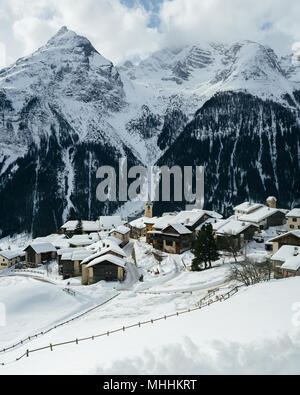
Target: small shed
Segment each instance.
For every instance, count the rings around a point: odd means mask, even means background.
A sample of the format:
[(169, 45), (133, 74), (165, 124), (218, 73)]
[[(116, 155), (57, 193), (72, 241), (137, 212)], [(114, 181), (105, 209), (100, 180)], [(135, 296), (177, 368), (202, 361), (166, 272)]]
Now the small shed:
[(82, 272), (82, 268), (81, 264), (83, 260), (92, 255), (92, 250), (82, 249), (75, 248), (77, 249), (73, 249), (73, 251), (69, 252), (65, 252), (61, 257), (61, 262), (59, 271), (63, 278), (64, 279), (72, 278), (81, 276)]
[(285, 245), (280, 248), (273, 256), (271, 260), (273, 264), (274, 273), (274, 277), (276, 278), (291, 277), (300, 276), (300, 247), (296, 246)]

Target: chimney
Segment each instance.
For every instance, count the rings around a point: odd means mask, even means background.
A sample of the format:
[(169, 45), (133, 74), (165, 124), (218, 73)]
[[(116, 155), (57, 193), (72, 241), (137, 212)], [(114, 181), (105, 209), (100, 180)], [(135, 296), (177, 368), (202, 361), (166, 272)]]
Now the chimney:
[(277, 208), (277, 201), (276, 197), (271, 196), (267, 198), (266, 202), (270, 209), (271, 208)]
[(298, 256), (299, 252), (297, 247), (295, 247), (294, 250), (294, 256)]

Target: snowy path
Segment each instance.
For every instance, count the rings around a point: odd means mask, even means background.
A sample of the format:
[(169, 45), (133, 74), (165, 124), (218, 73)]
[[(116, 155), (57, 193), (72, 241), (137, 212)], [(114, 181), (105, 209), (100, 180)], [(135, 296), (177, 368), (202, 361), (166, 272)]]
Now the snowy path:
[(127, 272), (127, 277), (123, 284), (119, 287), (115, 289), (117, 290), (124, 291), (124, 290), (128, 290), (133, 287), (134, 284), (138, 281), (140, 276), (139, 271), (135, 264), (129, 262), (126, 264)]

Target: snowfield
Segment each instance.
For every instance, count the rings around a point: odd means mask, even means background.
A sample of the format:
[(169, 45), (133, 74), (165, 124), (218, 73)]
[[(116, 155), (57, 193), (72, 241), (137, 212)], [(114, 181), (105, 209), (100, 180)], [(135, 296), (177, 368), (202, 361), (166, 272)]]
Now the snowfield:
[[(76, 316), (100, 304), (105, 303), (84, 315), (37, 338), (31, 339), (11, 350), (0, 353), (0, 363), (9, 363), (0, 367), (0, 374), (116, 374), (173, 374), (236, 373), (257, 374), (300, 373), (300, 315), (297, 310), (300, 302), (300, 278), (284, 279), (240, 289), (238, 293), (225, 301), (215, 303), (202, 309), (123, 331), (84, 341), (35, 352), (17, 362), (15, 360), (27, 351), (67, 341), (84, 338), (189, 309), (193, 309), (208, 290), (219, 286), (221, 295), (233, 287), (225, 281), (229, 265), (219, 260), (212, 269), (197, 273), (187, 271), (182, 261), (188, 266), (191, 258), (190, 253), (179, 256), (166, 256), (159, 265), (144, 242), (136, 242), (135, 248), (137, 264), (129, 263), (128, 276), (125, 284), (101, 282), (92, 286), (81, 286), (78, 278), (67, 281), (57, 280), (54, 273), (50, 283), (45, 282), (47, 276), (32, 278), (17, 275), (0, 277), (0, 302), (5, 303), (7, 314), (7, 325), (0, 328), (0, 350)], [(76, 294), (71, 295), (62, 290), (67, 286)], [(144, 282), (136, 281), (142, 273)], [(131, 245), (126, 252), (131, 253)]]

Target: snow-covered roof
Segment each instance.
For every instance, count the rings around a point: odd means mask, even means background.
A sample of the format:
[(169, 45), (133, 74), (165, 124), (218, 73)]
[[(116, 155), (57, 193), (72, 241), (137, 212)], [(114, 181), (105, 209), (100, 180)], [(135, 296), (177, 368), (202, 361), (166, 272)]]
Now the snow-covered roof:
[[(99, 231), (99, 222), (97, 221), (91, 221), (83, 220), (82, 223), (82, 227), (83, 231), (86, 231), (95, 232)], [(75, 230), (78, 223), (78, 220), (70, 220), (60, 227), (67, 230), (65, 231), (73, 231)]]
[(111, 230), (110, 232), (116, 232), (120, 234), (124, 235), (130, 232), (130, 228), (127, 227), (123, 225), (121, 225), (117, 227), (116, 228)]
[(257, 226), (252, 223), (239, 221), (239, 220), (229, 218), (231, 219), (221, 220), (220, 220), (214, 223), (212, 223), (213, 228), (216, 232), (217, 234), (224, 235), (233, 235), (235, 236), (243, 232), (251, 226)]
[(109, 229), (115, 228), (124, 224), (120, 216), (101, 216), (99, 217), (100, 229)]
[(2, 250), (4, 251), (0, 251), (0, 256), (1, 256), (9, 260), (19, 257), (24, 256), (25, 254), (23, 251), (19, 250)]
[(57, 251), (53, 244), (49, 243), (30, 243), (25, 249), (25, 250), (30, 247), (38, 254), (42, 253), (55, 252)]
[(296, 246), (285, 245), (280, 248), (273, 256), (271, 260), (275, 261), (279, 261), (283, 262), (282, 269), (292, 270), (293, 271), (297, 271), (300, 267), (300, 247)]
[(272, 215), (278, 212), (284, 213), (282, 210), (274, 208), (266, 207), (268, 206), (264, 206), (260, 208), (249, 214), (245, 214), (239, 217), (239, 220), (242, 221), (257, 223), (261, 222), (262, 221)]
[(245, 213), (246, 214), (247, 214), (258, 209), (259, 208), (263, 207), (263, 204), (247, 202), (245, 202), (241, 204), (235, 207), (234, 206), (234, 211), (240, 211)]
[(63, 248), (58, 250), (57, 249), (57, 254), (58, 256), (62, 256), (64, 254), (69, 253), (74, 251), (74, 248)]
[(70, 249), (65, 249), (63, 253), (62, 252), (61, 260), (64, 261), (64, 260), (81, 261), (86, 258), (90, 256), (91, 256), (92, 252), (90, 250), (83, 248), (74, 248)]
[(73, 237), (68, 240), (69, 244), (70, 245), (81, 246), (85, 246), (93, 244), (95, 241), (96, 240), (92, 240), (88, 235), (74, 235)]
[(108, 254), (111, 252), (117, 253), (125, 258), (126, 256), (126, 255), (122, 249), (120, 247), (116, 246), (110, 246), (95, 253), (86, 257), (81, 263), (81, 264), (85, 264), (91, 261), (92, 260), (104, 255)]
[(274, 242), (281, 239), (281, 238), (291, 235), (295, 236), (296, 238), (300, 238), (300, 230), (293, 230), (295, 231), (290, 231), (282, 234), (273, 238), (268, 240), (268, 242)]
[(162, 229), (162, 233), (163, 232), (170, 226), (178, 233), (182, 235), (187, 234), (191, 234), (192, 232), (183, 225), (179, 223), (173, 223), (169, 225)]
[(142, 218), (138, 218), (130, 222), (129, 225), (133, 227), (138, 229), (142, 229), (146, 228), (145, 219), (146, 221), (150, 219), (151, 218), (145, 217), (140, 217)]
[(95, 259), (87, 265), (87, 268), (92, 267), (98, 264), (100, 264), (107, 261), (111, 263), (124, 268), (125, 266), (125, 262), (123, 259), (111, 254), (106, 254)]
[(286, 217), (300, 217), (300, 208), (295, 208), (293, 209), (287, 213)]

